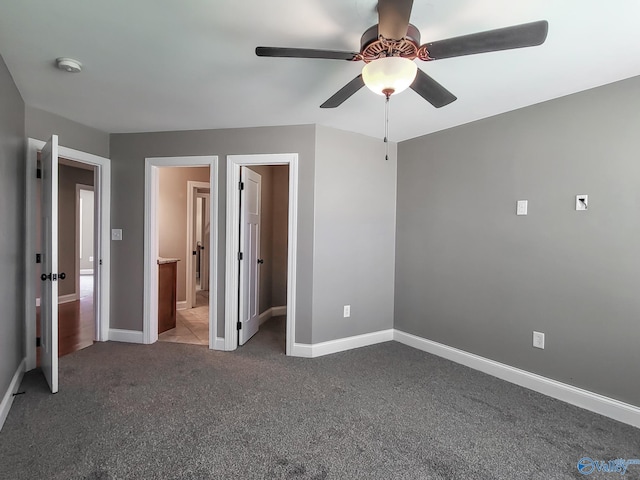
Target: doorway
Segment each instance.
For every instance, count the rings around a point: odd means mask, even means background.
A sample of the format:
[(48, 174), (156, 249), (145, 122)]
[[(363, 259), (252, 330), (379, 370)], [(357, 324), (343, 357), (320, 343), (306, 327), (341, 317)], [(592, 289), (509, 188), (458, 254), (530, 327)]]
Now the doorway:
[[(96, 341), (106, 341), (108, 337), (110, 262), (109, 228), (110, 218), (110, 163), (109, 159), (61, 146), (57, 149), (61, 159), (59, 170), (70, 167), (85, 171), (86, 179), (77, 183), (93, 183), (94, 192), (93, 247), (94, 261), (91, 302), (84, 306), (85, 319), (83, 332), (74, 327), (72, 337), (79, 334), (88, 338), (79, 342), (86, 346)], [(37, 324), (37, 301), (40, 284), (38, 258), (39, 218), (38, 181), (38, 152), (45, 146), (45, 142), (29, 138), (27, 147), (26, 192), (25, 298), (25, 345), (27, 370), (35, 369), (37, 362), (36, 338)], [(70, 245), (71, 269), (67, 285), (70, 290), (60, 300), (70, 302), (59, 305), (60, 308), (77, 309), (73, 314), (79, 316), (81, 307), (79, 300), (82, 295), (79, 279), (76, 275), (76, 229), (74, 225), (77, 215), (75, 206), (64, 207), (65, 215), (70, 214), (72, 228), (64, 233), (71, 238), (63, 243)], [(75, 182), (69, 193), (73, 204), (76, 196)], [(59, 331), (56, 321), (56, 346), (64, 332)], [(64, 354), (61, 348), (59, 354)], [(71, 339), (71, 343), (78, 343)]]
[(225, 350), (234, 350), (238, 348), (240, 335), (238, 329), (242, 322), (241, 314), (246, 297), (246, 288), (243, 281), (250, 273), (242, 273), (248, 259), (259, 263), (262, 269), (261, 258), (246, 257), (241, 247), (242, 203), (241, 186), (242, 172), (244, 168), (275, 166), (288, 166), (288, 191), (286, 247), (286, 304), (277, 309), (276, 314), (286, 314), (286, 332), (285, 353), (292, 356), (295, 339), (295, 304), (296, 282), (298, 174), (298, 154), (273, 154), (271, 155), (228, 155), (227, 170), (226, 274), (225, 301)]
[[(200, 295), (196, 295), (196, 275), (200, 269), (198, 260), (206, 249), (201, 231), (210, 229), (208, 218), (203, 218), (203, 214), (209, 212), (206, 208), (197, 215), (197, 192), (208, 193), (210, 189), (210, 166), (182, 167), (158, 167), (158, 205), (156, 223), (157, 229), (159, 266), (158, 323), (158, 341), (205, 345), (209, 345), (209, 313), (210, 305), (208, 291), (200, 291)], [(208, 285), (208, 277), (201, 282)], [(198, 306), (197, 297), (202, 300)]]
[[(206, 305), (197, 305), (195, 292), (196, 259), (198, 252), (195, 242), (196, 213), (198, 188), (202, 189), (201, 193), (208, 203), (204, 209), (209, 215), (208, 225), (217, 225), (217, 190), (214, 185), (217, 174), (217, 157), (213, 156), (192, 157), (169, 157), (147, 158), (145, 168), (145, 275), (143, 331), (143, 343), (154, 343), (159, 340), (183, 343), (195, 343), (216, 348), (216, 312), (215, 295), (208, 296)], [(166, 294), (159, 295), (159, 288), (164, 288), (160, 281), (165, 277), (159, 270), (167, 268), (165, 262), (174, 263), (175, 277), (173, 288), (176, 297), (168, 302), (175, 317), (175, 324), (163, 322), (166, 318), (161, 309), (167, 301)], [(214, 255), (208, 255), (206, 269), (208, 273), (207, 280), (200, 283), (216, 292), (216, 273), (217, 263)], [(202, 236), (200, 248), (208, 252), (216, 252), (217, 238), (215, 227), (206, 238)], [(167, 328), (165, 332), (158, 331), (159, 320), (162, 329)], [(189, 174), (199, 171), (199, 176)], [(197, 188), (193, 186), (190, 182), (196, 182)]]

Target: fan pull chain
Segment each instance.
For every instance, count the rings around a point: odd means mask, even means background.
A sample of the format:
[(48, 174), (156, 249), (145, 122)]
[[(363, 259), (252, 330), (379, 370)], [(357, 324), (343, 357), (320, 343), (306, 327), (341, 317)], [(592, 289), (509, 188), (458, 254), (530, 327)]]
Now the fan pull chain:
[(389, 138), (388, 140), (389, 134), (389, 105), (390, 95), (386, 95), (385, 108), (385, 131), (384, 135), (385, 151), (385, 160), (388, 161), (389, 159)]

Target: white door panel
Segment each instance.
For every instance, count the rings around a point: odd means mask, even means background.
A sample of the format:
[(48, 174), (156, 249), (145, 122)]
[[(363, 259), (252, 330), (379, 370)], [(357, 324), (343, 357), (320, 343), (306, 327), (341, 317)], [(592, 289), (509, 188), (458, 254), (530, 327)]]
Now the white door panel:
[(259, 329), (259, 258), (260, 248), (261, 176), (246, 168), (242, 168), (241, 175), (241, 180), (244, 184), (244, 188), (241, 192), (241, 212), (240, 243), (243, 257), (240, 263), (240, 320), (241, 328), (239, 332), (239, 344), (243, 346)]
[(58, 389), (58, 248), (58, 137), (54, 134), (42, 150), (41, 155), (42, 187), (42, 246), (43, 250), (42, 259), (42, 282), (40, 314), (41, 324), (41, 367), (52, 392), (56, 393)]

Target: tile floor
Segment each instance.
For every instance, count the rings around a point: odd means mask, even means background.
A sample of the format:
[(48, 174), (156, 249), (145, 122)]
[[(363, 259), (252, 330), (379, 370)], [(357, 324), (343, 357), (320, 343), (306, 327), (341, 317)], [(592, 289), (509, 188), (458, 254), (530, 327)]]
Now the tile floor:
[[(176, 328), (168, 330), (159, 335), (158, 340), (161, 341), (202, 345), (209, 345), (209, 328), (208, 323), (209, 311), (208, 300), (206, 303), (202, 301), (203, 294), (198, 291), (196, 301), (197, 307), (191, 309), (177, 310)], [(208, 298), (208, 291), (206, 293)]]

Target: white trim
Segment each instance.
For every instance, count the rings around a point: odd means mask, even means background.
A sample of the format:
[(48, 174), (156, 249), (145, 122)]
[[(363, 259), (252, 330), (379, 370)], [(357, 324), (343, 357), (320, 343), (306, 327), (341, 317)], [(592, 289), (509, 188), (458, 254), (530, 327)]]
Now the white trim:
[(94, 271), (93, 269), (80, 269), (80, 275), (93, 275)]
[(295, 343), (295, 341), (291, 352), (291, 356), (295, 357), (308, 358), (313, 358), (313, 345), (307, 344)]
[(259, 324), (261, 325), (273, 317), (278, 316), (286, 315), (286, 306), (275, 306), (277, 307), (272, 307), (261, 313), (259, 317)]
[(523, 370), (420, 337), (397, 330), (395, 330), (393, 336), (394, 340), (409, 346), (444, 358), (554, 398), (619, 421), (640, 428), (640, 407), (629, 404), (592, 392)]
[(11, 381), (7, 390), (4, 395), (0, 404), (0, 432), (8, 415), (14, 399), (14, 393), (16, 393), (20, 386), (26, 367), (26, 357), (20, 363)]
[(287, 284), (287, 297), (286, 354), (294, 356), (296, 300), (296, 279), (298, 207), (298, 154), (227, 155), (227, 184), (226, 247), (225, 290), (225, 350), (229, 351), (236, 350), (238, 343), (238, 333), (236, 327), (238, 315), (238, 293), (239, 277), (237, 256), (239, 243), (239, 229), (240, 215), (238, 186), (240, 179), (240, 167), (255, 165), (289, 165), (289, 196), (288, 229)]
[(225, 347), (225, 343), (224, 338), (220, 337), (214, 336), (214, 340), (212, 349), (224, 351)]
[[(96, 167), (95, 174), (94, 189), (98, 192), (95, 198), (95, 204), (100, 214), (95, 221), (97, 232), (95, 239), (97, 247), (94, 254), (96, 272), (94, 290), (95, 294), (94, 303), (97, 341), (106, 341), (108, 337), (110, 314), (110, 207), (111, 186), (110, 159), (77, 150), (59, 146), (58, 151), (60, 157)], [(34, 281), (36, 266), (34, 260), (36, 252), (35, 226), (37, 220), (35, 198), (37, 183), (36, 175), (37, 169), (37, 152), (44, 147), (45, 142), (28, 137), (27, 144), (25, 178), (25, 320), (25, 335), (26, 371), (36, 368), (36, 349), (35, 345), (36, 331), (36, 310), (34, 299), (36, 298)]]
[[(212, 234), (210, 235), (209, 252), (217, 252), (219, 231), (218, 224), (218, 188), (214, 188), (218, 179), (218, 156), (187, 156), (183, 157), (145, 157), (145, 190), (144, 223), (144, 296), (143, 319), (143, 343), (148, 344), (156, 342), (158, 338), (157, 324), (158, 282), (157, 260), (158, 254), (157, 211), (158, 183), (158, 167), (187, 167), (210, 166), (209, 182), (211, 189), (209, 209), (211, 213)], [(218, 267), (217, 254), (209, 255), (210, 288), (215, 298), (218, 282)], [(218, 321), (217, 308), (209, 308), (209, 347), (214, 350)]]
[(189, 308), (187, 304), (187, 303), (186, 299), (185, 301), (177, 301), (176, 304), (176, 310), (185, 310)]
[(196, 304), (196, 287), (194, 267), (193, 250), (195, 228), (194, 219), (194, 208), (195, 204), (196, 190), (202, 188), (210, 188), (210, 182), (191, 181), (187, 181), (187, 211), (186, 216), (187, 220), (186, 241), (186, 262), (185, 266), (186, 270), (186, 295), (185, 308), (193, 308)]
[[(75, 202), (76, 211), (75, 214), (75, 265), (76, 269), (75, 274), (75, 291), (79, 298), (80, 295), (80, 276), (84, 270), (88, 274), (93, 274), (93, 269), (80, 269), (82, 250), (82, 233), (81, 228), (82, 204), (80, 194), (81, 190), (90, 191), (95, 193), (94, 186), (76, 183), (75, 186), (76, 191)], [(94, 254), (96, 250), (95, 247), (96, 227), (95, 217), (94, 219)], [(96, 212), (95, 203), (94, 204), (94, 217)], [(94, 184), (95, 182), (95, 174), (94, 176)]]
[(109, 329), (108, 337), (109, 341), (143, 344), (144, 343), (143, 332), (130, 330), (116, 329)]
[[(68, 303), (79, 299), (79, 297), (77, 293), (71, 293), (73, 294), (62, 295), (58, 297), (58, 304)], [(36, 307), (40, 307), (41, 301), (40, 297), (36, 298), (36, 304), (35, 302)]]
[(272, 318), (272, 311), (273, 310), (269, 309), (260, 314), (258, 320), (260, 326), (262, 325), (271, 318)]
[(394, 329), (389, 329), (334, 340), (313, 344), (306, 344), (294, 343), (294, 352), (292, 356), (309, 358), (313, 358), (363, 347), (394, 340)]
[(76, 293), (71, 293), (73, 294), (61, 295), (58, 298), (58, 304), (71, 303), (69, 302), (77, 301), (78, 299), (78, 294)]

